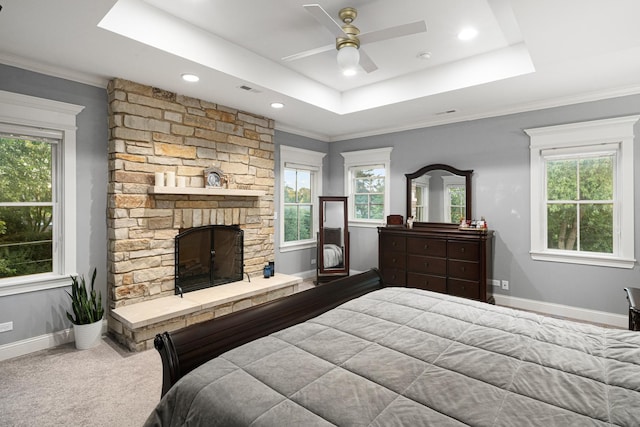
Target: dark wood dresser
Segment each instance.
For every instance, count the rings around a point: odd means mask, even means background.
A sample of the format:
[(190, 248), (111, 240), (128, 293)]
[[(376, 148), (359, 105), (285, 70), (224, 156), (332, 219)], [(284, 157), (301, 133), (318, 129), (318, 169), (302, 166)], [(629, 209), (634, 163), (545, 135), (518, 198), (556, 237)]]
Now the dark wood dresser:
[(379, 227), (379, 267), (386, 285), (413, 287), (493, 303), (492, 287), (489, 281), (492, 275), (493, 230), (460, 230), (456, 227), (447, 224), (430, 226), (422, 225), (409, 229), (403, 226), (395, 226)]

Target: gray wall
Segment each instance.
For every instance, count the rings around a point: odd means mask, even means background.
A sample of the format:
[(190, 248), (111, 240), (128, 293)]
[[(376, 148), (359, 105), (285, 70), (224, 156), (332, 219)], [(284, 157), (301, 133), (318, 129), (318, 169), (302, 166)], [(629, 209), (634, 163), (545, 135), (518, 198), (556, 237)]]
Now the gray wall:
[[(638, 262), (633, 269), (624, 269), (535, 261), (530, 259), (530, 206), (529, 139), (522, 129), (630, 115), (640, 113), (640, 95), (625, 97), (505, 116), (332, 143), (330, 147), (331, 170), (338, 170), (343, 164), (340, 152), (391, 146), (391, 213), (406, 215), (405, 193), (406, 183), (404, 175), (430, 163), (445, 163), (461, 169), (473, 169), (473, 211), (476, 218), (484, 216), (496, 234), (494, 257), (494, 278), (510, 280), (510, 291), (494, 289), (496, 293), (503, 293), (511, 296), (626, 315), (627, 309), (623, 288), (634, 284), (640, 286)], [(377, 263), (377, 238), (375, 229), (352, 229), (351, 235), (359, 244), (351, 250), (351, 269), (362, 270)], [(640, 125), (635, 126), (635, 207), (640, 210)], [(640, 223), (636, 220), (635, 251), (636, 260), (640, 257)], [(341, 176), (332, 172), (333, 188), (341, 188)]]
[[(106, 262), (107, 256), (106, 223), (107, 155), (108, 130), (107, 117), (107, 97), (105, 89), (47, 76), (0, 64), (0, 90), (86, 106), (77, 118), (77, 259), (78, 273), (88, 276), (93, 267), (98, 268), (97, 285), (106, 300)], [(0, 297), (0, 323), (13, 321), (14, 331), (0, 333), (0, 345), (35, 337), (68, 328), (70, 324), (66, 318), (65, 311), (69, 308), (68, 297), (62, 288), (44, 291), (26, 293), (12, 296)]]

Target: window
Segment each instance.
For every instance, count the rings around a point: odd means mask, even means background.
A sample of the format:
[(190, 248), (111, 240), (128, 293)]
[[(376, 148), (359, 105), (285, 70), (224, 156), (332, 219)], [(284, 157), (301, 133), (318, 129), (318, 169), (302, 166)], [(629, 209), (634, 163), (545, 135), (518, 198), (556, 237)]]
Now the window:
[(378, 226), (383, 223), (389, 212), (390, 197), (388, 189), (389, 188), (390, 158), (391, 148), (376, 149), (341, 153), (345, 160), (345, 192), (349, 198), (349, 217), (350, 225)]
[(298, 249), (315, 246), (316, 242), (315, 235), (318, 228), (317, 214), (318, 210), (318, 197), (322, 191), (322, 161), (325, 154), (308, 150), (285, 146), (280, 146), (281, 193), (281, 210), (280, 235), (281, 249)]
[(59, 139), (45, 138), (26, 134), (31, 133), (29, 129), (24, 129), (20, 134), (0, 133), (0, 278), (24, 276), (32, 274), (53, 272), (53, 235), (58, 223), (56, 193), (52, 191), (53, 187), (52, 177), (56, 175), (59, 143)]
[(76, 116), (84, 107), (0, 91), (0, 296), (64, 286), (70, 283), (69, 276), (76, 274), (75, 189), (75, 130)]
[(628, 268), (632, 268), (634, 264), (634, 250), (633, 126), (640, 116), (619, 118), (525, 130), (531, 139), (531, 254), (533, 259), (540, 260)]

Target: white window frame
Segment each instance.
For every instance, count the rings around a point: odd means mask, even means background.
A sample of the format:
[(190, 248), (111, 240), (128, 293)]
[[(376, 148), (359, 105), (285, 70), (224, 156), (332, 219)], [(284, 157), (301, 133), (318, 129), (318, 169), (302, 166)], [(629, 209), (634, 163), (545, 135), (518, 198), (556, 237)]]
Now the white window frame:
[[(386, 147), (375, 149), (354, 151), (340, 153), (344, 158), (345, 193), (348, 197), (348, 216), (349, 226), (362, 227), (377, 227), (382, 225), (386, 222), (386, 218), (390, 212), (390, 177), (391, 173), (390, 162), (390, 157), (393, 147)], [(383, 165), (385, 172), (384, 212), (382, 220), (370, 219), (363, 219), (355, 218), (355, 203), (353, 183), (353, 173), (356, 168), (371, 167)]]
[(59, 183), (56, 189), (58, 196), (54, 209), (58, 214), (59, 232), (53, 243), (55, 253), (52, 273), (47, 273), (0, 279), (0, 297), (10, 295), (61, 287), (70, 285), (70, 275), (76, 275), (76, 175), (76, 117), (85, 107), (76, 105), (3, 91), (0, 91), (0, 124), (7, 129), (13, 126), (32, 128), (35, 134), (49, 134), (60, 136), (60, 153), (57, 174), (52, 180)]
[[(279, 227), (280, 251), (285, 252), (316, 247), (316, 234), (319, 228), (319, 222), (318, 218), (319, 208), (319, 197), (322, 193), (322, 180), (323, 160), (327, 153), (325, 153), (282, 145), (280, 148), (280, 168), (279, 209), (281, 213), (279, 220)], [(312, 236), (310, 239), (291, 242), (284, 242), (284, 172), (285, 168), (290, 168), (308, 170), (312, 172), (312, 183), (311, 181), (313, 223)]]
[[(634, 140), (633, 128), (640, 115), (529, 129), (524, 130), (530, 137), (531, 215), (531, 257), (535, 260), (623, 268), (633, 268), (635, 264), (634, 245)], [(545, 159), (555, 154), (573, 153), (577, 155), (612, 149), (616, 150), (616, 170), (614, 194), (614, 246), (612, 254), (607, 254), (547, 249), (546, 202), (546, 184)]]

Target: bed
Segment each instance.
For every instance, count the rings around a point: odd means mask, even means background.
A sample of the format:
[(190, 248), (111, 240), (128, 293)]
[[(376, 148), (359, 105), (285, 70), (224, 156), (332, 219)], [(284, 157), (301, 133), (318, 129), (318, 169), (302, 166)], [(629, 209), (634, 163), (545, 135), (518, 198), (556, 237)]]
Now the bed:
[(145, 425), (272, 426), (418, 426), (423, 425), (446, 426), (567, 426), (637, 426), (640, 419), (640, 333), (566, 321), (417, 289), (385, 287), (376, 269), (259, 306), (173, 333), (160, 334), (156, 339), (164, 367), (163, 397)]

